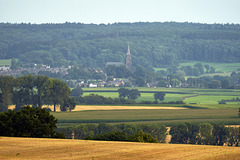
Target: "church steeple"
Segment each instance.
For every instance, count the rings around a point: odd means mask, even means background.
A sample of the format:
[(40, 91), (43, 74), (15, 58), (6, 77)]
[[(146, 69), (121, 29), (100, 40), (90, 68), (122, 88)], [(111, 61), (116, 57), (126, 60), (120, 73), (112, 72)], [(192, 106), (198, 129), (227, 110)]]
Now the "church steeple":
[(129, 42), (128, 45), (128, 50), (127, 54), (131, 55), (130, 54), (130, 51)]
[(126, 68), (131, 71), (132, 65), (131, 58), (130, 47), (128, 42), (128, 50), (126, 54)]

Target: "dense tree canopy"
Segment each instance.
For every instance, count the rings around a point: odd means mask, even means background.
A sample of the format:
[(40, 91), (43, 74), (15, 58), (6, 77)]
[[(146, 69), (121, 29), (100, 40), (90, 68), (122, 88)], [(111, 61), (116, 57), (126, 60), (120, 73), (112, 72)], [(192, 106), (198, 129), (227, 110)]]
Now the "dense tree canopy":
[(163, 101), (166, 94), (165, 92), (155, 92), (154, 94), (154, 98), (157, 102), (158, 98), (160, 101)]
[(11, 76), (0, 76), (0, 112), (7, 111), (9, 105), (12, 104), (16, 105), (15, 110), (21, 110), (22, 106), (29, 105), (37, 106), (41, 108), (43, 104), (47, 104), (54, 105), (54, 112), (56, 109), (56, 105), (60, 105), (62, 110), (66, 110), (66, 107), (70, 107), (70, 109), (74, 109), (75, 105), (74, 106), (75, 100), (70, 98), (70, 89), (66, 83), (57, 79), (50, 78), (45, 76), (40, 76), (26, 75), (28, 76), (23, 76), (15, 78)]
[[(13, 68), (23, 65), (31, 67), (35, 64), (42, 64), (56, 66), (70, 65), (88, 67), (98, 67), (103, 68), (106, 62), (124, 62), (125, 56), (127, 49), (127, 43), (130, 43), (133, 65), (133, 67), (140, 65), (145, 68), (154, 67), (162, 67), (168, 65), (177, 65), (179, 61), (188, 60), (192, 60), (216, 62), (239, 62), (240, 40), (240, 24), (213, 24), (183, 23), (168, 22), (164, 23), (118, 23), (106, 25), (85, 24), (77, 23), (51, 24), (18, 24), (0, 23), (0, 59), (13, 59)], [(198, 66), (201, 72), (202, 66)], [(123, 72), (123, 68), (118, 72)], [(17, 63), (15, 58), (18, 59)]]
[(50, 113), (44, 109), (39, 108), (35, 108), (35, 109), (29, 106), (25, 106), (27, 107), (23, 107), (20, 111), (7, 110), (9, 111), (7, 112), (0, 113), (0, 136), (6, 136), (23, 137), (27, 137), (48, 138), (63, 137), (65, 136), (61, 136), (55, 132), (57, 120), (53, 115), (50, 115)]

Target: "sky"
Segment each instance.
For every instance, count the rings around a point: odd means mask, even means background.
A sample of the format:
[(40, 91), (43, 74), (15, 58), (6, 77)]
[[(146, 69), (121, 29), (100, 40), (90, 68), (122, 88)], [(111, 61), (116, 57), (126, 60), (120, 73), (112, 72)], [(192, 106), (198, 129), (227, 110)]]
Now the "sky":
[(31, 23), (35, 24), (48, 23), (63, 23), (67, 22), (103, 24), (122, 22), (168, 22), (172, 21), (177, 22), (184, 22), (207, 23), (211, 24), (216, 23), (224, 24), (229, 23), (240, 24), (240, 0), (0, 0), (0, 22), (21, 23)]

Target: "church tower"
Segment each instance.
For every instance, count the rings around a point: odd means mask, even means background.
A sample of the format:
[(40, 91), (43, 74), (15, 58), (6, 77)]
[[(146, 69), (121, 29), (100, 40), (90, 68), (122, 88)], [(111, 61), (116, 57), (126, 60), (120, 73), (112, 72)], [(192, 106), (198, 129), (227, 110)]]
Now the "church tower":
[(128, 42), (128, 50), (126, 54), (126, 67), (130, 72), (132, 68), (132, 66), (131, 57), (129, 44)]

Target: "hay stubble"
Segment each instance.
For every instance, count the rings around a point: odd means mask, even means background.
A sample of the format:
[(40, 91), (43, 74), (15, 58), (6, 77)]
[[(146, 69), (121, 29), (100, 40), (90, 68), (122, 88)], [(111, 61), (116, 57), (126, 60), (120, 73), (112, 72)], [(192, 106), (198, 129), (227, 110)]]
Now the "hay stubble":
[(27, 138), (16, 138), (0, 137), (0, 159), (96, 159), (100, 160), (103, 159), (122, 159), (126, 160), (131, 159), (166, 159), (164, 160), (176, 159), (180, 160), (187, 159), (235, 159), (239, 158), (240, 154), (240, 147), (228, 147), (188, 145), (164, 144), (135, 143), (125, 142), (113, 142), (93, 141), (71, 140), (49, 139)]

